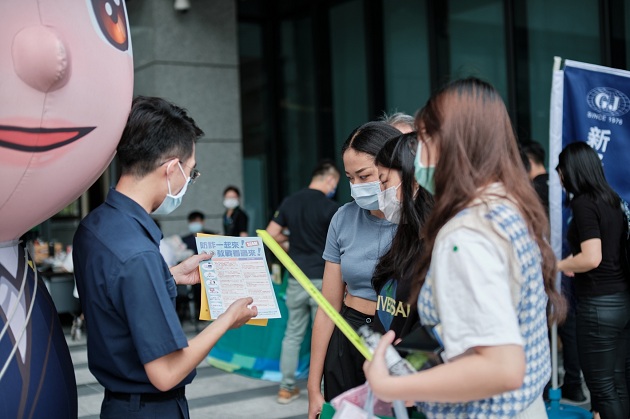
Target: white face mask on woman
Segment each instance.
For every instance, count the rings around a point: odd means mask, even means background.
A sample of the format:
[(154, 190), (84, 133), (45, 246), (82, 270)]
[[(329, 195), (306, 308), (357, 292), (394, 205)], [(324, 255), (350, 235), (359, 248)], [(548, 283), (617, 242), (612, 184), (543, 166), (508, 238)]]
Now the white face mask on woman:
[(361, 208), (368, 210), (379, 210), (378, 195), (380, 192), (380, 181), (373, 181), (375, 182), (370, 182), (358, 184), (350, 184), (352, 197)]
[(382, 211), (386, 219), (392, 223), (399, 224), (400, 220), (401, 204), (400, 200), (397, 197), (397, 190), (401, 187), (402, 182), (397, 185), (398, 186), (388, 188), (378, 194), (378, 200), (379, 210)]
[(238, 203), (238, 198), (225, 198), (223, 201), (223, 206), (228, 209), (233, 209), (237, 207), (238, 207), (239, 201)]
[(239, 206), (239, 199), (235, 198), (225, 198), (223, 202), (224, 207), (228, 209), (234, 209)]
[(180, 163), (178, 161), (178, 165), (186, 181), (183, 187), (180, 192), (176, 195), (172, 195), (171, 187), (169, 179), (167, 178), (168, 193), (163, 201), (157, 209), (152, 213), (158, 215), (163, 214), (161, 215), (169, 214), (179, 207), (182, 201), (184, 194), (186, 193), (187, 187), (190, 182), (191, 177), (187, 177)]

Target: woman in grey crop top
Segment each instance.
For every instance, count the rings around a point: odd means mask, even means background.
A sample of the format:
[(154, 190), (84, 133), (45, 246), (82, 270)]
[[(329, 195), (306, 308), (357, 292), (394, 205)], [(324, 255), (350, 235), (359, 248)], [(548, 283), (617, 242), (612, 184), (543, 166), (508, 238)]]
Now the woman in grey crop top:
[[(386, 141), (401, 134), (398, 130), (382, 122), (369, 122), (355, 129), (341, 148), (346, 176), (349, 180), (354, 201), (341, 207), (332, 219), (328, 233), (326, 246), (323, 257), (326, 261), (322, 289), (323, 295), (355, 329), (363, 324), (371, 324), (376, 308), (376, 295), (371, 285), (373, 270), (380, 257), (389, 248), (397, 226), (385, 220), (382, 212), (378, 210), (378, 196), (380, 184), (374, 158)], [(365, 383), (365, 377), (362, 370), (363, 357), (334, 325), (324, 312), (318, 310), (313, 327), (310, 369), (308, 383), (309, 407), (309, 419), (314, 419), (321, 410), (324, 400), (329, 401), (342, 392)], [(324, 376), (324, 395), (321, 394), (321, 382)]]

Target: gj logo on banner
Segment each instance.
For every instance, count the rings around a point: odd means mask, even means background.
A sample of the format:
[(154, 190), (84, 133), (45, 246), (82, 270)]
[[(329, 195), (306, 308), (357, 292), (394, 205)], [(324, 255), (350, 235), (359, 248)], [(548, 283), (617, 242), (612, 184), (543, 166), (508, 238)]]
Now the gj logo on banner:
[(630, 98), (622, 92), (616, 89), (608, 87), (598, 87), (589, 91), (587, 95), (587, 102), (590, 108), (605, 115), (612, 116), (621, 116), (630, 111)]
[(563, 113), (553, 115), (556, 121), (561, 122), (559, 131), (555, 132), (554, 137), (558, 143), (554, 153), (558, 153), (566, 145), (575, 141), (584, 141), (597, 152), (602, 162), (606, 178), (615, 191), (627, 200), (630, 200), (630, 164), (630, 109), (630, 71), (621, 70), (566, 60), (562, 78), (557, 82), (562, 83), (561, 100), (560, 105)]

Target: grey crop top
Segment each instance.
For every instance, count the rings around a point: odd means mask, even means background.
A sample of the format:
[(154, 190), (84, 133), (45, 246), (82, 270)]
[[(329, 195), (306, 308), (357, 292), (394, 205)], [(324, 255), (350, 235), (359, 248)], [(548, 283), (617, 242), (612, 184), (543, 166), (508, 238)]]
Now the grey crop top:
[(376, 295), (371, 283), (374, 269), (379, 259), (389, 248), (398, 225), (371, 215), (369, 211), (361, 208), (353, 201), (341, 207), (332, 218), (328, 231), (323, 259), (330, 262), (340, 264), (343, 281), (347, 284), (348, 291), (351, 295), (369, 300), (376, 301)]

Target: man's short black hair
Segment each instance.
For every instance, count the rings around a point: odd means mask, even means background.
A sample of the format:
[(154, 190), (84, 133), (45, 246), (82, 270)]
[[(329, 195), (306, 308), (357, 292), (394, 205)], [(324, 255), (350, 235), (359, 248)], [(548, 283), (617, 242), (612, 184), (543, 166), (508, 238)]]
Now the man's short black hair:
[(172, 158), (177, 158), (181, 161), (186, 161), (192, 156), (194, 144), (204, 133), (188, 115), (186, 110), (158, 97), (152, 97), (138, 96), (133, 100), (131, 110), (117, 149), (117, 153), (122, 173), (142, 177), (156, 169), (159, 165)]
[(315, 168), (312, 173), (312, 178), (318, 177), (320, 176), (335, 175), (338, 177), (341, 175), (335, 164), (333, 160), (329, 159), (322, 159)]
[(205, 216), (202, 212), (198, 211), (193, 211), (189, 213), (187, 217), (188, 222), (190, 222), (196, 219), (201, 219), (202, 221), (205, 220)]
[(542, 145), (535, 141), (530, 141), (522, 145), (522, 151), (534, 162), (541, 165), (545, 165), (545, 158), (546, 154), (544, 149)]

